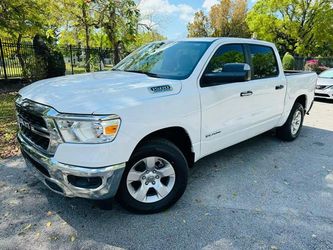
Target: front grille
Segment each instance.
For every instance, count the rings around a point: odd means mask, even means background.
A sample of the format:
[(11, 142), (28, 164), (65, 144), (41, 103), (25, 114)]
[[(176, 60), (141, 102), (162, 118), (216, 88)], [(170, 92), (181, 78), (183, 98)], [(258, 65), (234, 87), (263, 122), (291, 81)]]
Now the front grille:
[(16, 105), (16, 109), (20, 117), (25, 120), (32, 124), (34, 124), (41, 127), (47, 128), (47, 126), (45, 120), (40, 116), (35, 114), (30, 111), (26, 110), (22, 107), (18, 105)]
[(45, 150), (47, 150), (49, 145), (49, 138), (44, 137), (37, 134), (33, 132), (29, 129), (23, 126), (21, 126), (21, 130), (25, 137), (38, 146), (44, 149)]
[(19, 127), (20, 125), (20, 130), (24, 137), (28, 139), (34, 146), (40, 148), (46, 152), (48, 148), (50, 143), (50, 134), (48, 130), (47, 125), (41, 114), (34, 112), (33, 108), (33, 104), (26, 107), (21, 106), (17, 104), (16, 107), (18, 119)]
[(38, 162), (36, 161), (31, 157), (23, 150), (22, 149), (22, 154), (26, 160), (30, 162), (31, 166), (33, 166), (35, 168), (41, 173), (46, 176), (50, 178), (50, 175), (48, 170), (42, 165)]

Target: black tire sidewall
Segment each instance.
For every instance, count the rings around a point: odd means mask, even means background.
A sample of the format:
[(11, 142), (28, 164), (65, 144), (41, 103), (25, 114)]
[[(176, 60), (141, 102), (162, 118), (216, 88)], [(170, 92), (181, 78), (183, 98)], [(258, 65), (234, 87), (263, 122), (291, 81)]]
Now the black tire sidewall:
[[(167, 208), (173, 204), (179, 199), (186, 189), (188, 173), (188, 169), (187, 162), (184, 156), (180, 150), (173, 144), (164, 140), (147, 142), (147, 143), (135, 151), (130, 159), (127, 163), (122, 178), (117, 195), (122, 205), (129, 210), (134, 211), (140, 213), (152, 213), (161, 211)], [(127, 176), (130, 170), (134, 164), (143, 159), (151, 156), (155, 156), (163, 158), (172, 164), (175, 172), (175, 183), (171, 191), (166, 197), (159, 201), (152, 203), (145, 203), (137, 201), (128, 191), (126, 182)]]
[[(289, 132), (291, 137), (295, 139), (296, 139), (301, 131), (303, 124), (304, 118), (304, 114), (305, 112), (303, 106), (299, 103), (295, 103), (294, 107), (293, 108), (289, 118), (288, 117)], [(300, 111), (301, 113), (301, 121), (300, 126), (296, 134), (293, 134), (291, 130), (291, 127), (293, 119), (294, 116), (297, 111)]]
[[(287, 119), (283, 126), (277, 128), (277, 137), (284, 141), (292, 141), (296, 139), (300, 133), (302, 128), (305, 114), (305, 110), (302, 104), (296, 102), (293, 106)], [(301, 122), (300, 127), (296, 134), (292, 134), (291, 130), (291, 126), (294, 114), (298, 109), (301, 113)]]

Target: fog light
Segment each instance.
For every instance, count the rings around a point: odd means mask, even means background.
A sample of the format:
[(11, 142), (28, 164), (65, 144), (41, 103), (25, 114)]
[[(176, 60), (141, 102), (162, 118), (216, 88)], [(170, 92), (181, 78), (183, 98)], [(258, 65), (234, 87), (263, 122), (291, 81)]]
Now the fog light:
[(90, 189), (95, 189), (99, 187), (102, 183), (102, 178), (100, 177), (83, 177), (71, 175), (68, 175), (67, 178), (69, 183), (74, 186), (76, 187)]

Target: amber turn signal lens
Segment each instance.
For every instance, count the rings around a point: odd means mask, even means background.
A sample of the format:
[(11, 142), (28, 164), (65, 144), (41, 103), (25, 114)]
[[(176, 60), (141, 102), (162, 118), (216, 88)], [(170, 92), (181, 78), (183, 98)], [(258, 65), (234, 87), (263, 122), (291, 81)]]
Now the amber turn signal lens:
[(116, 134), (116, 133), (118, 129), (118, 124), (113, 124), (115, 125), (111, 125), (104, 128), (104, 134), (107, 135), (112, 135)]

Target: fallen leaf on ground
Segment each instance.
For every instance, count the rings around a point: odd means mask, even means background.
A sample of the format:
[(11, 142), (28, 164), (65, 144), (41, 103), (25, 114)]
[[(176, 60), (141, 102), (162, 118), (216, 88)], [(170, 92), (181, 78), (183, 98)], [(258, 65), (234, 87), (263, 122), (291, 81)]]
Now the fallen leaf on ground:
[(52, 235), (49, 239), (52, 241), (54, 241), (58, 240), (58, 236), (56, 235)]
[(76, 236), (75, 235), (71, 235), (70, 237), (70, 241), (73, 242), (76, 240)]
[(30, 227), (31, 229), (31, 226), (33, 225), (29, 224), (27, 225), (22, 229), (24, 230), (28, 230)]
[(47, 214), (47, 216), (51, 216), (53, 213), (50, 211), (48, 211)]
[(53, 224), (49, 221), (49, 222), (46, 223), (46, 226), (49, 227)]

